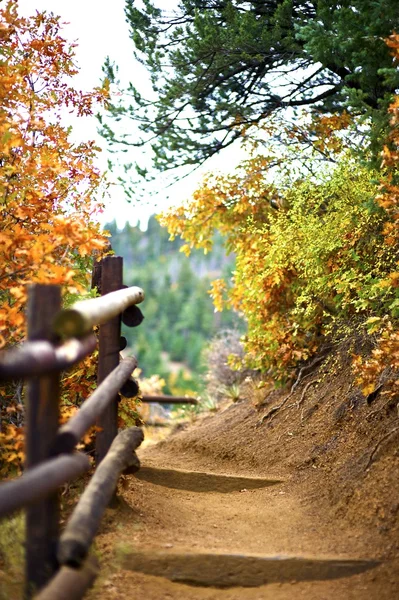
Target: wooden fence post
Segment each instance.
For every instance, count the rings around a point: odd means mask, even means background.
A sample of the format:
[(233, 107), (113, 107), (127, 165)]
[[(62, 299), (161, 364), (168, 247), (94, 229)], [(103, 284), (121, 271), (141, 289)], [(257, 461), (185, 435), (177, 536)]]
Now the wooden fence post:
[[(120, 315), (100, 326), (99, 335), (99, 347), (98, 370), (97, 381), (99, 385), (118, 365), (119, 361), (121, 322), (121, 317)], [(97, 422), (97, 426), (102, 429), (96, 434), (96, 447), (95, 452), (97, 465), (104, 458), (118, 432), (118, 396), (116, 395), (114, 399), (105, 410)], [(114, 256), (108, 256), (101, 260), (101, 296), (123, 288), (123, 258)]]
[[(45, 499), (37, 502), (26, 509), (26, 597), (30, 598), (33, 593), (45, 585), (58, 568), (56, 554), (59, 531), (59, 506), (58, 493), (53, 493)], [(59, 425), (60, 373), (33, 378), (29, 381), (27, 389), (26, 436), (26, 470), (43, 462), (51, 456), (51, 450)], [(61, 291), (59, 286), (35, 284), (29, 286), (28, 305), (28, 339), (33, 341), (40, 340), (53, 341), (52, 322), (61, 307)]]

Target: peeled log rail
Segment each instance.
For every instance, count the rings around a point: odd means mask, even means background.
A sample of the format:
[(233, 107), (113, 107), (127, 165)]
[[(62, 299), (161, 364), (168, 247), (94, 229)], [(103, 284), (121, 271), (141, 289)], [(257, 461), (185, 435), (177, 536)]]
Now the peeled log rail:
[(138, 396), (139, 392), (139, 386), (137, 381), (132, 377), (130, 377), (123, 385), (120, 390), (121, 395), (127, 398), (134, 398)]
[(97, 419), (130, 377), (137, 365), (137, 361), (135, 357), (126, 357), (120, 362), (119, 366), (108, 375), (93, 393), (82, 405), (78, 411), (68, 422), (59, 429), (53, 449), (53, 454), (58, 454), (71, 452), (91, 426), (95, 424)]
[(77, 505), (60, 539), (57, 556), (60, 564), (75, 567), (81, 566), (87, 554), (90, 546), (97, 532), (101, 518), (113, 495), (120, 474), (129, 467), (133, 467), (137, 471), (141, 465), (134, 451), (143, 441), (143, 433), (141, 429), (134, 427), (120, 432), (113, 442), (107, 454), (98, 467)]
[(196, 405), (198, 404), (198, 400), (192, 397), (160, 395), (142, 395), (142, 403), (149, 403), (172, 404), (187, 404)]
[(33, 376), (39, 376), (56, 371), (61, 371), (69, 368), (93, 352), (96, 347), (97, 342), (95, 336), (91, 335), (81, 339), (77, 339), (73, 338), (66, 341), (60, 346), (56, 347), (48, 341), (37, 341), (27, 342), (15, 349), (8, 352), (4, 352), (0, 357), (0, 379), (4, 380), (20, 378), (27, 378)]
[(0, 484), (0, 517), (8, 514), (27, 505), (31, 504), (45, 497), (50, 493), (56, 491), (60, 486), (77, 477), (90, 469), (90, 462), (87, 456), (81, 453), (77, 453), (72, 455), (64, 455), (49, 460), (36, 467), (31, 468), (27, 472), (17, 479)]
[(38, 594), (34, 596), (34, 600), (80, 600), (84, 597), (85, 593), (93, 584), (99, 572), (99, 565), (98, 560), (93, 556), (89, 556), (80, 569), (74, 569), (70, 567), (62, 567), (47, 585)]
[(78, 337), (90, 332), (93, 326), (103, 324), (122, 313), (126, 309), (130, 306), (141, 303), (144, 299), (144, 291), (138, 287), (130, 287), (125, 289), (114, 291), (97, 298), (77, 302), (67, 309), (62, 310), (57, 316), (54, 322), (53, 329), (58, 335), (66, 337)]

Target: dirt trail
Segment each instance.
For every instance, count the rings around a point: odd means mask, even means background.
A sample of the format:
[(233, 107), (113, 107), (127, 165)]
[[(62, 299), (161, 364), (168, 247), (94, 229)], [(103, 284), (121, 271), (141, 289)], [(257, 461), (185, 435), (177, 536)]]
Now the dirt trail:
[[(89, 598), (115, 599), (178, 600), (288, 600), (305, 598), (309, 600), (393, 600), (399, 596), (398, 578), (395, 573), (399, 565), (394, 556), (388, 559), (373, 541), (374, 534), (362, 528), (351, 527), (337, 519), (331, 519), (317, 499), (309, 500), (308, 487), (286, 470), (273, 469), (270, 473), (243, 460), (226, 461), (210, 443), (208, 450), (195, 448), (195, 442), (206, 445), (205, 432), (215, 428), (215, 420), (205, 422), (198, 427), (173, 437), (167, 442), (140, 451), (143, 468), (140, 478), (128, 477), (122, 505), (116, 510), (110, 510), (97, 544), (102, 556), (103, 576)], [(241, 480), (227, 480), (226, 475), (240, 477), (264, 477), (253, 482)], [(366, 564), (357, 561), (380, 560), (380, 565)], [(215, 476), (207, 477), (196, 473), (210, 473)], [(184, 583), (169, 580), (176, 578)]]
[[(291, 395), (284, 409), (273, 413), (273, 419), (263, 418), (285, 398), (286, 390), (275, 390), (260, 399), (249, 396), (241, 402), (222, 407), (215, 415), (202, 415), (191, 425), (155, 445), (140, 448), (141, 474), (125, 477), (120, 508), (108, 511), (96, 543), (103, 571), (89, 599), (207, 600), (397, 600), (399, 596), (399, 450), (394, 432), (397, 425), (396, 403), (389, 404), (383, 394), (366, 402), (353, 383), (348, 350), (343, 348), (324, 365), (320, 365)], [(236, 478), (256, 478), (252, 482)]]

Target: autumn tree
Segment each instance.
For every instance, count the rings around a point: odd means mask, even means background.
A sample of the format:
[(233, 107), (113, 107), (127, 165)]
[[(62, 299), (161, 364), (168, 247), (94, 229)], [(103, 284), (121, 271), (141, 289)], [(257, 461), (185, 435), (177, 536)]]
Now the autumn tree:
[[(318, 118), (313, 124), (318, 133), (318, 142), (312, 149), (313, 157), (308, 157), (309, 171), (294, 171), (290, 154), (299, 152), (303, 138), (302, 127), (296, 126), (289, 130), (294, 145), (273, 158), (273, 143), (267, 156), (260, 151), (256, 137), (248, 140), (253, 147), (251, 156), (229, 175), (209, 174), (201, 186), (186, 203), (161, 215), (161, 223), (167, 226), (172, 237), (180, 236), (187, 242), (182, 251), (190, 252), (193, 246), (210, 251), (213, 228), (218, 229), (226, 236), (228, 247), (237, 254), (236, 268), (232, 281), (215, 280), (211, 291), (216, 309), (220, 310), (227, 304), (244, 313), (247, 320), (246, 359), (250, 365), (268, 371), (273, 378), (284, 381), (298, 364), (309, 358), (329, 336), (356, 322), (371, 325), (376, 332), (376, 323), (385, 326), (375, 360), (370, 362), (370, 378), (377, 373), (376, 362), (383, 369), (388, 365), (394, 366), (392, 349), (397, 347), (397, 321), (399, 317), (398, 240), (397, 236), (398, 200), (398, 152), (397, 119), (398, 102), (396, 97), (389, 109), (390, 130), (385, 140), (382, 168), (374, 171), (355, 160), (347, 151), (342, 141), (343, 115)], [(330, 167), (310, 168), (320, 151), (331, 157)], [(273, 131), (268, 127), (259, 128), (259, 138), (273, 137)], [(397, 35), (387, 40), (397, 56)], [(275, 157), (283, 168), (276, 171), (273, 166)], [(365, 382), (364, 389), (370, 389), (370, 382)]]
[[(111, 144), (136, 145), (149, 144), (153, 151), (155, 168), (164, 171), (178, 166), (191, 165), (197, 166), (241, 137), (243, 128), (264, 123), (289, 109), (295, 112), (305, 108), (307, 114), (326, 115), (348, 113), (366, 137), (361, 144), (363, 149), (371, 144), (373, 152), (381, 150), (382, 134), (387, 124), (386, 111), (393, 93), (399, 86), (399, 75), (384, 41), (399, 25), (398, 0), (345, 0), (341, 2), (292, 0), (238, 2), (234, 0), (181, 0), (174, 12), (160, 7), (160, 3), (144, 0), (142, 9), (132, 0), (126, 0), (126, 16), (131, 28), (131, 35), (136, 57), (147, 69), (151, 81), (152, 95), (145, 94), (137, 81), (132, 81), (122, 101), (109, 106), (111, 121), (103, 121), (103, 134)], [(274, 129), (274, 138), (285, 144), (289, 142), (284, 127)], [(121, 133), (116, 122), (125, 117), (132, 120), (131, 135), (126, 122)], [(115, 79), (114, 68), (108, 64), (108, 77)], [(149, 173), (137, 166), (140, 175)], [(134, 124), (141, 130), (141, 140)]]
[[(250, 160), (231, 176), (210, 175), (185, 205), (161, 215), (161, 223), (167, 226), (172, 236), (180, 234), (187, 242), (187, 252), (193, 246), (211, 250), (210, 236), (213, 226), (224, 232), (229, 246), (236, 254), (236, 269), (232, 280), (219, 279), (213, 282), (211, 291), (216, 311), (230, 305), (244, 314), (248, 324), (246, 350), (249, 366), (269, 370), (276, 379), (285, 379), (295, 365), (311, 356), (334, 325), (357, 314), (372, 315), (374, 310), (386, 310), (393, 300), (392, 294), (377, 286), (394, 267), (394, 260), (383, 250), (382, 239), (384, 215), (371, 200), (378, 192), (369, 170), (358, 168), (353, 162), (344, 163), (328, 174), (319, 177), (318, 181), (300, 180), (285, 186), (270, 185), (264, 177), (254, 176), (256, 164)], [(271, 199), (286, 208), (273, 210)]]
[[(27, 283), (62, 284), (66, 300), (87, 290), (93, 250), (102, 253), (108, 241), (100, 229), (96, 218), (101, 208), (103, 177), (94, 164), (98, 149), (93, 142), (73, 143), (69, 128), (63, 124), (62, 112), (66, 110), (80, 116), (91, 115), (95, 105), (104, 103), (108, 90), (99, 88), (87, 93), (76, 90), (69, 82), (76, 72), (73, 47), (62, 37), (60, 18), (44, 12), (28, 18), (19, 17), (17, 0), (9, 0), (0, 10), (0, 227), (0, 343), (5, 349), (22, 340), (26, 334), (24, 313)], [(22, 387), (18, 385), (1, 387), (2, 403), (2, 451), (9, 463), (19, 464), (22, 457), (20, 441), (23, 418)], [(68, 378), (73, 382), (75, 395), (87, 387), (87, 375), (76, 371)]]

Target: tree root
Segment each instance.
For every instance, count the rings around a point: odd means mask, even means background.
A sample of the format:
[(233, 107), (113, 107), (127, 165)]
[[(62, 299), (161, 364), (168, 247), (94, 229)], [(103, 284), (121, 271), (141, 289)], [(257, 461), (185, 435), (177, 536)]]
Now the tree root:
[[(281, 403), (273, 407), (257, 422), (256, 427), (260, 427), (263, 423), (271, 417), (286, 405), (287, 401), (292, 397), (295, 392), (297, 386), (306, 378), (313, 373), (309, 373), (302, 377), (303, 369), (301, 369), (297, 379), (293, 385), (291, 389), (289, 394), (283, 399)], [(306, 392), (310, 386), (316, 383), (319, 383), (320, 380), (315, 380), (308, 383), (305, 387), (299, 400), (290, 405), (286, 406), (286, 408), (290, 408), (294, 406), (299, 407), (304, 400)], [(314, 366), (314, 362), (313, 364), (308, 366)]]
[(283, 400), (281, 403), (276, 406), (272, 407), (256, 424), (257, 428), (263, 425), (264, 421), (265, 421), (271, 417), (276, 413), (282, 408), (283, 408), (287, 401), (292, 397), (293, 393), (292, 390)]
[[(273, 407), (257, 422), (256, 427), (260, 427), (265, 421), (269, 419), (285, 406), (287, 402), (293, 395), (295, 391), (299, 384), (303, 382), (303, 380), (311, 375), (314, 367), (315, 367), (322, 363), (325, 359), (327, 355), (330, 348), (328, 347), (308, 365), (305, 366), (300, 369), (296, 380), (292, 386), (290, 391), (288, 395), (283, 399), (281, 403)], [(302, 403), (308, 386), (306, 386), (303, 395), (298, 403), (294, 403), (298, 405), (298, 406)]]
[(313, 360), (310, 364), (305, 366), (300, 369), (297, 379), (293, 385), (291, 389), (291, 395), (295, 391), (296, 387), (307, 377), (310, 375), (314, 367), (315, 367), (322, 363), (325, 359), (331, 347), (326, 347), (322, 353)]
[(306, 393), (310, 386), (320, 383), (320, 379), (315, 379), (315, 380), (308, 382), (304, 388), (300, 399), (296, 402), (294, 404), (298, 409), (299, 407), (304, 401)]
[(368, 421), (375, 415), (382, 412), (385, 408), (391, 404), (393, 400), (391, 396), (388, 401), (383, 404), (382, 406), (368, 414), (365, 418)]
[(321, 380), (316, 380), (309, 383), (305, 387), (299, 400), (291, 405), (286, 406), (286, 404), (293, 395), (299, 385), (308, 377), (312, 374), (315, 368), (324, 362), (332, 346), (328, 344), (310, 364), (303, 366), (299, 371), (297, 379), (293, 384), (289, 393), (278, 405), (271, 408), (256, 424), (256, 428), (260, 427), (266, 421), (272, 418), (279, 411), (285, 407), (288, 408), (295, 406), (299, 407), (303, 403), (307, 389), (312, 385), (319, 382)]

